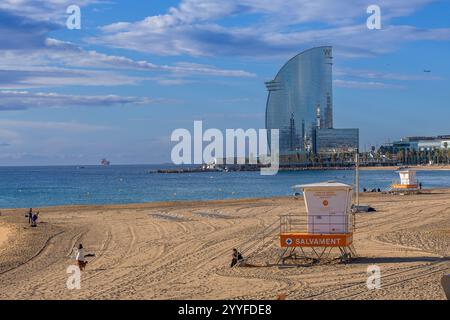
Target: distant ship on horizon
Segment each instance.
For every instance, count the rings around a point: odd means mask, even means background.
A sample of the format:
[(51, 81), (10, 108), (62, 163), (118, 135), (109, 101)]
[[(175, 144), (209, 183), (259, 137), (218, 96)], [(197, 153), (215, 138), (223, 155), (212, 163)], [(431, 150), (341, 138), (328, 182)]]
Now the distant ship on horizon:
[(110, 161), (109, 161), (105, 158), (103, 158), (100, 163), (101, 163), (102, 166), (108, 166), (110, 165)]

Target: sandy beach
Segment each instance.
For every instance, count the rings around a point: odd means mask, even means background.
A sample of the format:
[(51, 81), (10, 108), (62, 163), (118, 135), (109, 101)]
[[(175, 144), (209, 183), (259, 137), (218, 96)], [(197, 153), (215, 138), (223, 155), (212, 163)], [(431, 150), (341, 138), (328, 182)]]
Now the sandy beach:
[(0, 224), (0, 248), (7, 242), (8, 236), (10, 232), (9, 228), (5, 227), (2, 227)]
[[(442, 171), (442, 170), (446, 171), (450, 170), (450, 165), (443, 164), (445, 165), (423, 165), (409, 166), (405, 166), (405, 168), (413, 169), (419, 171)], [(395, 171), (401, 169), (397, 166), (375, 166), (371, 167), (360, 167), (361, 170), (369, 170), (367, 171), (374, 170), (390, 170)]]
[[(336, 263), (292, 268), (281, 268), (275, 265), (280, 250), (276, 235), (270, 239), (265, 247), (251, 255), (251, 263), (259, 267), (249, 268), (229, 268), (232, 247), (240, 247), (258, 237), (261, 231), (278, 220), (279, 215), (305, 213), (304, 201), (290, 198), (253, 199), (201, 202), (180, 202), (109, 206), (94, 206), (41, 208), (40, 222), (37, 228), (30, 228), (25, 217), (26, 209), (3, 210), (0, 219), (0, 299), (274, 299), (280, 294), (286, 294), (288, 299), (446, 299), (439, 283), (441, 276), (450, 271), (450, 190), (433, 190), (420, 195), (400, 196), (377, 194), (363, 194), (361, 201), (376, 208), (378, 212), (358, 214), (354, 242), (359, 258), (349, 264)], [(67, 267), (73, 264), (72, 249), (82, 241), (87, 253), (95, 253), (82, 276), (82, 290), (67, 290)], [(382, 273), (382, 289), (369, 291), (366, 286), (368, 265), (379, 265)]]

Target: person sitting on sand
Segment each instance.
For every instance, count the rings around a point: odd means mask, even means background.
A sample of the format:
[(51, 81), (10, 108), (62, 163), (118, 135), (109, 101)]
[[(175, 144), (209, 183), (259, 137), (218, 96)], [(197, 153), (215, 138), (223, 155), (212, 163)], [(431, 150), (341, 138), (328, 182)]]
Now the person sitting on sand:
[(77, 259), (78, 266), (82, 272), (85, 269), (87, 262), (85, 259), (84, 249), (82, 244), (80, 243), (76, 252), (76, 261)]
[(232, 258), (231, 267), (233, 267), (237, 264), (242, 262), (244, 259), (242, 255), (237, 249), (233, 249)]

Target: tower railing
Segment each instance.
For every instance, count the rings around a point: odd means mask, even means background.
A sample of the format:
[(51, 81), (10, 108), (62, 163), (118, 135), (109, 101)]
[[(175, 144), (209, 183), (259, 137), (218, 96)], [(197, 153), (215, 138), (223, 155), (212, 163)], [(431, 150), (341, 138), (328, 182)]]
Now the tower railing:
[[(313, 220), (308, 222), (308, 216), (304, 215), (284, 215), (280, 216), (280, 233), (311, 233), (310, 230), (316, 230), (316, 228), (325, 227), (330, 227), (329, 230), (334, 226), (339, 230), (335, 232), (331, 231), (325, 233), (330, 234), (336, 233), (335, 234), (343, 233), (338, 231), (345, 229), (345, 233), (353, 233), (356, 228), (356, 222), (354, 214), (347, 214), (343, 215), (334, 214), (330, 215), (315, 215), (320, 217), (326, 222), (318, 222), (314, 219), (310, 219)], [(343, 218), (341, 222), (330, 222), (328, 218), (335, 218), (337, 217)], [(320, 234), (320, 232), (311, 232), (316, 234)], [(312, 215), (309, 217), (313, 217)]]

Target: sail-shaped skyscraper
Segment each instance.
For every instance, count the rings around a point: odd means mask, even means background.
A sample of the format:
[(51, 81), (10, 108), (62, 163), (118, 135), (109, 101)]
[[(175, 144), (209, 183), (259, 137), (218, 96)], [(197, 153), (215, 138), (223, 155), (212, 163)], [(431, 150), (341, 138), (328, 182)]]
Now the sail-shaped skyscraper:
[[(266, 108), (266, 129), (279, 129), (279, 140), (280, 156), (297, 155), (305, 160), (307, 154), (314, 154), (322, 150), (317, 150), (317, 137), (322, 135), (317, 131), (322, 129), (328, 132), (327, 138), (333, 133), (333, 85), (332, 74), (333, 58), (331, 46), (322, 46), (307, 50), (290, 59), (279, 71), (274, 80), (265, 83), (269, 93)], [(335, 133), (339, 135), (344, 130), (354, 130), (345, 132), (345, 137), (352, 137), (351, 141), (347, 141), (345, 148), (358, 148), (358, 129), (341, 129)], [(321, 141), (320, 146), (325, 146), (326, 142)], [(333, 141), (332, 146), (340, 145)], [(269, 146), (271, 141), (269, 136)]]

